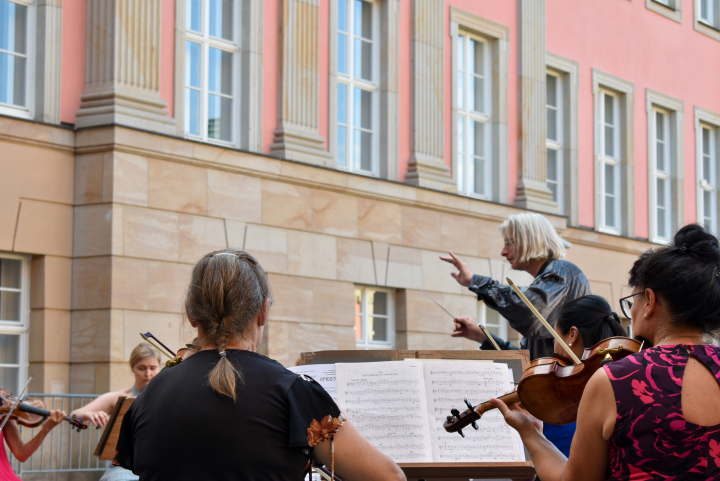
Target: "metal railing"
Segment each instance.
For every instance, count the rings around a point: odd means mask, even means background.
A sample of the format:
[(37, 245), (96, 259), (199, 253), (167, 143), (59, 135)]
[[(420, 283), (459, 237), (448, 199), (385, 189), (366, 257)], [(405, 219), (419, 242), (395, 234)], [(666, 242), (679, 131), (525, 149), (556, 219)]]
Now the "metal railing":
[[(12, 466), (18, 476), (34, 473), (52, 473), (86, 471), (103, 471), (110, 466), (110, 461), (101, 461), (93, 454), (102, 433), (102, 429), (98, 430), (91, 425), (86, 429), (79, 431), (66, 421), (51, 430), (41, 445), (29, 459), (22, 464), (9, 453)], [(83, 406), (99, 396), (94, 394), (58, 394), (32, 393), (28, 396), (40, 399), (45, 403), (47, 409), (61, 409), (69, 415), (72, 411)], [(25, 442), (30, 441), (41, 427), (31, 428), (20, 426), (22, 438)]]

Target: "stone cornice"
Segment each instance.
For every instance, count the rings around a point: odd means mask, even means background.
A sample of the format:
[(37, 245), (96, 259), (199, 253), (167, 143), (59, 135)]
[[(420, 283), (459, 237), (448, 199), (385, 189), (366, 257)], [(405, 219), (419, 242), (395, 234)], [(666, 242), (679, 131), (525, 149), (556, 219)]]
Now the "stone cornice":
[(30, 120), (0, 115), (0, 139), (6, 141), (45, 148), (74, 152), (75, 148), (75, 133), (72, 129), (51, 125), (41, 123)]

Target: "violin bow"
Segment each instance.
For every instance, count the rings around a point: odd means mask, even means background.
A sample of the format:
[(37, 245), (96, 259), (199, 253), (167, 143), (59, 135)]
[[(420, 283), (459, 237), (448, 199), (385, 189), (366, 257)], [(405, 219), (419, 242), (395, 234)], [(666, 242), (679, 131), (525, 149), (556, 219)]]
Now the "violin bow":
[[(177, 355), (160, 341), (152, 333), (149, 332), (145, 333), (140, 333), (140, 335), (144, 340), (152, 345), (160, 352), (161, 352), (170, 359), (173, 360)], [(161, 348), (151, 340), (152, 337), (155, 341), (163, 347)]]
[(33, 379), (34, 375), (31, 375), (27, 381), (21, 392), (17, 398), (17, 402), (13, 405), (0, 426), (0, 434), (4, 427), (10, 418), (16, 407), (22, 402), (21, 400), (23, 395), (27, 389), (31, 380)]
[[(486, 336), (492, 343), (496, 350), (501, 350), (497, 343), (487, 330), (483, 324), (477, 324)], [(421, 292), (426, 296), (434, 303), (454, 319), (457, 317), (453, 315), (439, 303), (428, 294), (424, 289), (420, 288)]]
[(527, 306), (553, 336), (576, 365), (581, 364), (581, 362), (575, 354), (551, 326), (514, 283), (508, 276), (506, 279), (509, 284)]

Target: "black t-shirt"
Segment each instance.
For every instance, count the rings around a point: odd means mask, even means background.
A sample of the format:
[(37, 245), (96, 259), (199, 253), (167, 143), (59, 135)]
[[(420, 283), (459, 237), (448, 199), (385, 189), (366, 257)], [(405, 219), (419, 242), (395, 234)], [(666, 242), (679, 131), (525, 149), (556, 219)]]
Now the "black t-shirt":
[(338, 416), (340, 411), (330, 396), (314, 381), (291, 372), (275, 361), (253, 352), (227, 349), (227, 359), (242, 373), (243, 381), (237, 384), (237, 401), (214, 392), (208, 383), (208, 375), (220, 359), (217, 351), (201, 351), (174, 367), (160, 372), (137, 399), (124, 418), (119, 441), (117, 460), (140, 477), (141, 481), (252, 480), (273, 481), (300, 480), (309, 456), (302, 451), (308, 449), (307, 430), (313, 419), (319, 421), (328, 415)]

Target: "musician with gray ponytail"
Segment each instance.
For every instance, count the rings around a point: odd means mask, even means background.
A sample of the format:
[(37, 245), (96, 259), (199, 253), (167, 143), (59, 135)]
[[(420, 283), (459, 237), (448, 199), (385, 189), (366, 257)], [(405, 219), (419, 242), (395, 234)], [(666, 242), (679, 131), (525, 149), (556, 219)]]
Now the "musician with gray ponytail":
[(273, 296), (267, 275), (255, 258), (243, 250), (226, 249), (207, 254), (194, 266), (185, 298), (185, 313), (190, 324), (197, 329), (201, 350), (176, 366), (161, 372), (124, 417), (116, 460), (146, 481), (162, 480), (233, 479), (272, 481), (301, 480), (310, 456), (333, 468), (346, 481), (398, 481), (406, 478), (393, 461), (364, 439), (320, 385), (310, 378), (294, 374), (275, 361), (257, 353), (273, 301)]

